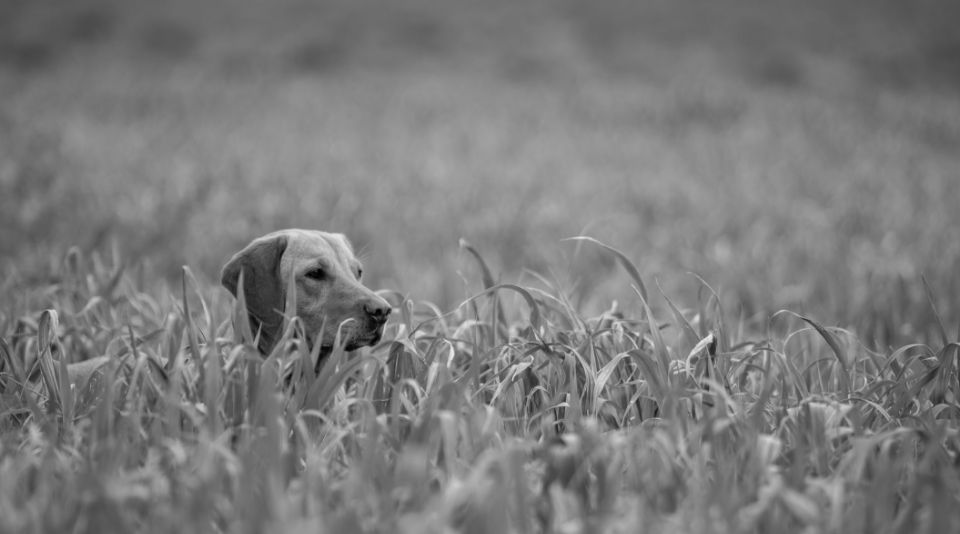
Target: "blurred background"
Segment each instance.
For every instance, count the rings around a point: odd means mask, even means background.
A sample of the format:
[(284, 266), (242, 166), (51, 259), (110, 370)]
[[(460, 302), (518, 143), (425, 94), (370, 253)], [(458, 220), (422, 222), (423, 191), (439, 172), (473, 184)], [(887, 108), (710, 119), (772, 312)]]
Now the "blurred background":
[(673, 299), (694, 306), (700, 285), (688, 272), (700, 274), (748, 319), (785, 308), (813, 314), (826, 323), (853, 327), (878, 345), (929, 328), (934, 319), (920, 276), (925, 276), (941, 314), (956, 326), (960, 274), (960, 3), (948, 0), (408, 0), (199, 0), (158, 2), (143, 0), (0, 0), (0, 272), (18, 284), (42, 283), (44, 269), (74, 244), (86, 250), (119, 249), (124, 262), (147, 262), (160, 279), (176, 280), (184, 263), (212, 282), (226, 257), (258, 235), (289, 226), (344, 231), (367, 256), (368, 283), (450, 307), (480, 288), (475, 266), (457, 246), (462, 237), (478, 248), (502, 280), (535, 284), (534, 271), (563, 288), (586, 309), (603, 309), (610, 299), (636, 302), (627, 278), (608, 255), (561, 239), (588, 234), (622, 250)]

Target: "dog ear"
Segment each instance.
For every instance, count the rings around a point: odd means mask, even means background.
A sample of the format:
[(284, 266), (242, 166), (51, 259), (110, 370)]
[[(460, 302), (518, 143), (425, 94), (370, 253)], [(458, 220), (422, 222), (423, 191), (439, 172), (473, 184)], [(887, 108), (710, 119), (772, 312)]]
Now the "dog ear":
[(257, 239), (233, 256), (224, 266), (221, 272), (221, 284), (237, 298), (240, 290), (238, 286), (241, 272), (243, 272), (243, 293), (246, 303), (251, 330), (255, 334), (260, 330), (260, 340), (259, 349), (264, 355), (269, 353), (282, 332), (285, 301), (285, 283), (281, 280), (280, 259), (287, 246), (287, 237), (283, 235), (275, 235)]

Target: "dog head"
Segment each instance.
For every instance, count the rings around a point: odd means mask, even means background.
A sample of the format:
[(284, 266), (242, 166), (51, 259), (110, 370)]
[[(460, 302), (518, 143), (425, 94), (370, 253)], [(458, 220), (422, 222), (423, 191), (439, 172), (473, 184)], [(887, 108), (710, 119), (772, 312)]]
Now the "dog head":
[(261, 332), (260, 352), (268, 354), (281, 336), (288, 287), (296, 287), (296, 314), (302, 320), (311, 345), (318, 343), (325, 349), (332, 348), (339, 328), (346, 351), (378, 343), (391, 310), (390, 304), (361, 283), (362, 266), (355, 256), (351, 245), (344, 235), (311, 230), (290, 229), (272, 233), (255, 240), (233, 256), (222, 269), (221, 282), (236, 298), (240, 290), (238, 283), (243, 272), (243, 291), (252, 332)]

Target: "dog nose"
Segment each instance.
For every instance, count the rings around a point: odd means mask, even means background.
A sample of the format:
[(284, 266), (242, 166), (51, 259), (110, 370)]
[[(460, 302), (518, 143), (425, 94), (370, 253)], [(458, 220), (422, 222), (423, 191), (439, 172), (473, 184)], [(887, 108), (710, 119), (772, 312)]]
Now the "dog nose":
[(363, 310), (368, 316), (378, 322), (385, 323), (392, 310), (391, 306), (385, 301), (381, 300), (375, 301), (369, 301), (363, 304)]

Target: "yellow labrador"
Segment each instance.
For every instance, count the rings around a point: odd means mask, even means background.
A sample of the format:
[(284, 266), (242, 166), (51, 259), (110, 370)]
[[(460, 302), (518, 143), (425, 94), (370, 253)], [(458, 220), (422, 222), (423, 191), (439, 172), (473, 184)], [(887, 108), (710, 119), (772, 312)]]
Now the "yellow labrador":
[(302, 320), (311, 345), (319, 343), (323, 351), (332, 348), (339, 328), (346, 351), (378, 343), (392, 308), (389, 303), (361, 283), (362, 266), (355, 256), (351, 245), (344, 235), (311, 230), (289, 229), (275, 232), (256, 239), (232, 257), (222, 269), (221, 282), (234, 296), (238, 296), (240, 275), (243, 271), (243, 288), (251, 329), (255, 333), (260, 331), (261, 340), (259, 350), (268, 355), (282, 334), (283, 317), (287, 290), (292, 278), (296, 288), (296, 314)]
[[(284, 308), (290, 278), (295, 277), (297, 314), (303, 322), (311, 344), (321, 343), (321, 355), (332, 349), (338, 327), (347, 351), (378, 343), (391, 310), (389, 303), (361, 284), (362, 266), (355, 256), (351, 245), (344, 235), (310, 230), (290, 229), (272, 233), (256, 239), (232, 257), (221, 270), (221, 283), (236, 297), (240, 273), (244, 273), (244, 292), (251, 329), (255, 333), (260, 331), (261, 340), (258, 348), (264, 354), (270, 354), (282, 333)], [(110, 361), (108, 356), (100, 356), (82, 362), (69, 364), (67, 368), (69, 382), (82, 389), (90, 380), (103, 375), (102, 369)]]

